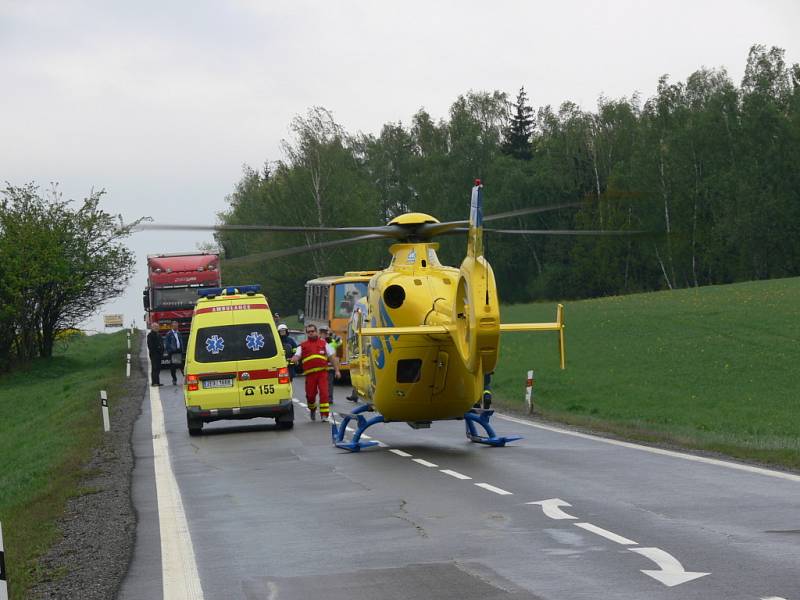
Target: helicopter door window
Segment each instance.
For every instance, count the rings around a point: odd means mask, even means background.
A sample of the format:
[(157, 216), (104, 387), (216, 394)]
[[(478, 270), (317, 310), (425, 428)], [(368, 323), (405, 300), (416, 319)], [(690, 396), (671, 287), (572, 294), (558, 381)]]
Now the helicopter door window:
[(414, 383), (419, 381), (422, 363), (422, 359), (402, 359), (397, 361), (397, 376), (396, 378), (398, 383)]

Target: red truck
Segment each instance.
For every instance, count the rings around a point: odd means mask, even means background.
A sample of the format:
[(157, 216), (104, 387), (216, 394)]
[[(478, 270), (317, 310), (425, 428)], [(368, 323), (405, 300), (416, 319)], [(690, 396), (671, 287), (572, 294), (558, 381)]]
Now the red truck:
[(170, 329), (172, 321), (178, 321), (184, 349), (188, 338), (193, 310), (198, 297), (198, 289), (221, 286), (221, 277), (218, 254), (198, 252), (150, 255), (147, 256), (148, 276), (148, 284), (143, 293), (143, 302), (146, 313), (145, 318), (148, 329), (153, 321), (159, 324), (162, 336)]

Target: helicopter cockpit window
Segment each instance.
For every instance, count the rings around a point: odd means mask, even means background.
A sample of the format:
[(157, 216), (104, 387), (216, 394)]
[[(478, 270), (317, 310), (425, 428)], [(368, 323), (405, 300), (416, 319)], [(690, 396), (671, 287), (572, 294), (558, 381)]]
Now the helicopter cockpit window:
[(397, 363), (397, 375), (396, 379), (398, 383), (414, 383), (419, 381), (422, 363), (422, 359), (400, 359)]
[(367, 282), (349, 282), (335, 285), (335, 304), (334, 308), (335, 312), (334, 317), (341, 318), (350, 318), (357, 302), (367, 294)]

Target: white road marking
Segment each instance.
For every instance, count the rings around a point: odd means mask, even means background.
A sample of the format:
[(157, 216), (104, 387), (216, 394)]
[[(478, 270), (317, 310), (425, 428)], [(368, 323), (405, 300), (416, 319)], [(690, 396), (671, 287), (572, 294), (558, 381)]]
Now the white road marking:
[(513, 493), (491, 485), (487, 483), (476, 483), (475, 485), (482, 488), (500, 495), (512, 495)]
[(439, 466), (435, 464), (425, 460), (424, 459), (414, 458), (413, 461), (423, 466), (431, 468), (436, 468)]
[(607, 539), (622, 545), (629, 546), (634, 546), (638, 545), (636, 542), (624, 537), (589, 523), (584, 522), (574, 523), (575, 527), (576, 526), (596, 534)]
[(390, 452), (402, 457), (411, 457), (412, 455), (401, 450), (395, 449), (390, 449)]
[(471, 480), (472, 478), (468, 476), (452, 470), (446, 469), (440, 469), (441, 472), (448, 475), (461, 480)]
[(149, 387), (154, 460), (154, 466), (161, 547), (162, 579), (162, 592), (164, 598), (180, 600), (200, 600), (204, 598), (197, 568), (193, 547), (179, 488), (171, 465), (167, 435), (160, 396), (159, 387)]
[(361, 433), (363, 434), (359, 437), (366, 439), (372, 439), (371, 436)]
[(786, 599), (782, 597), (772, 596), (770, 597), (766, 597), (760, 599), (762, 600), (786, 600)]
[(645, 556), (654, 562), (659, 566), (660, 570), (641, 570), (641, 572), (655, 579), (668, 587), (672, 587), (710, 574), (711, 573), (693, 572), (687, 572), (676, 558), (664, 551), (658, 548), (629, 548), (629, 550), (638, 554)]
[(611, 439), (541, 424), (514, 417), (497, 414), (499, 418), (516, 423), (548, 431), (603, 443), (675, 458), (738, 470), (796, 482), (800, 482), (800, 475), (778, 471), (716, 459), (699, 456), (658, 448), (645, 446), (629, 442)]
[(541, 505), (543, 511), (545, 515), (552, 519), (560, 520), (565, 519), (578, 519), (562, 510), (558, 507), (563, 506), (571, 507), (571, 504), (558, 498), (545, 500), (525, 503), (531, 505)]

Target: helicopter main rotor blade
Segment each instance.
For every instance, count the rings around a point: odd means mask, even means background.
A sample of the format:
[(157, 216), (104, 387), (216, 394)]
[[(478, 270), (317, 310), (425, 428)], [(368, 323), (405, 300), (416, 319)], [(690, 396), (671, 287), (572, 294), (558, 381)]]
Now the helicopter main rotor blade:
[(522, 230), (498, 229), (484, 228), (483, 232), (517, 235), (552, 235), (579, 236), (583, 235), (598, 236), (642, 236), (655, 235), (651, 232), (634, 230), (530, 230), (526, 229)]
[(232, 265), (243, 264), (288, 256), (330, 248), (349, 245), (365, 241), (384, 239), (385, 236), (377, 234), (366, 235), (343, 239), (327, 241), (314, 244), (293, 247), (259, 253), (223, 260), (225, 265)]
[(382, 237), (401, 237), (407, 233), (403, 230), (395, 226), (359, 227), (317, 227), (295, 226), (269, 225), (227, 224), (206, 225), (202, 224), (152, 224), (144, 223), (136, 226), (134, 230), (179, 231), (261, 231), (315, 233), (321, 232), (367, 234), (372, 234)]
[[(568, 203), (564, 204), (522, 208), (483, 217), (482, 222), (488, 222), (508, 218), (523, 216), (548, 212), (565, 208), (571, 208), (580, 207), (583, 203)], [(422, 225), (419, 230), (419, 235), (429, 237), (443, 234), (452, 230), (462, 228), (469, 225), (469, 220), (462, 220), (460, 221), (452, 221)]]

